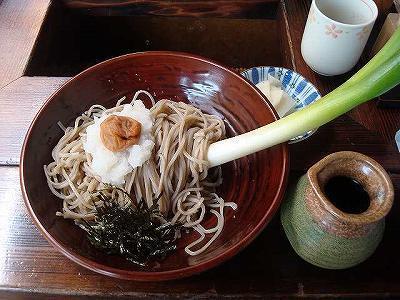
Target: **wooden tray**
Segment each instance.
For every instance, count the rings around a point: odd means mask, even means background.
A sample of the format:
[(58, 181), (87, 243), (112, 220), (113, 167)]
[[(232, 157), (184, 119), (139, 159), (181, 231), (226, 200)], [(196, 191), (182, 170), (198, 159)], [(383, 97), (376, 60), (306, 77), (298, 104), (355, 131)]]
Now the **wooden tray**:
[[(186, 279), (172, 282), (144, 283), (121, 281), (93, 273), (73, 263), (52, 248), (40, 235), (28, 216), (22, 200), (18, 175), (19, 153), (23, 138), (32, 118), (46, 98), (71, 76), (99, 61), (128, 52), (152, 50), (172, 50), (190, 52), (212, 58), (237, 70), (258, 65), (272, 65), (289, 67), (301, 73), (318, 87), (324, 95), (351, 75), (332, 78), (324, 78), (312, 72), (302, 60), (299, 48), (310, 0), (264, 0), (241, 1), (237, 0), (193, 1), (197, 6), (184, 5), (183, 1), (174, 1), (174, 11), (163, 10), (155, 5), (166, 5), (158, 1), (114, 1), (130, 3), (129, 10), (115, 10), (105, 6), (97, 8), (87, 6), (91, 1), (69, 1), (29, 0), (2, 0), (0, 4), (0, 264), (0, 298), (48, 298), (125, 297), (134, 296), (142, 298), (188, 297), (203, 298), (236, 297), (241, 298), (262, 297), (355, 297), (400, 296), (400, 278), (397, 274), (400, 267), (397, 248), (400, 230), (399, 206), (397, 202), (387, 219), (387, 227), (383, 242), (373, 256), (360, 266), (342, 271), (322, 270), (304, 262), (292, 250), (283, 232), (277, 215), (260, 236), (246, 249), (230, 261), (208, 272)], [(291, 146), (291, 170), (292, 182), (323, 156), (336, 151), (345, 150), (358, 151), (374, 158), (388, 170), (396, 187), (396, 201), (400, 190), (400, 155), (394, 147), (394, 133), (400, 125), (400, 111), (379, 109), (374, 102), (365, 104), (321, 128), (309, 140)]]

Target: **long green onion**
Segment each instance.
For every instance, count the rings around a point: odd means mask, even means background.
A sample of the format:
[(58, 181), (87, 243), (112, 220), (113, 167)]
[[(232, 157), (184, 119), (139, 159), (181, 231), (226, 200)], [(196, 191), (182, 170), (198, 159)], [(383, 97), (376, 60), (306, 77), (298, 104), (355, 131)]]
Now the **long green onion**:
[(400, 27), (381, 50), (361, 69), (342, 85), (309, 106), (274, 122), (249, 132), (227, 139), (219, 141), (210, 145), (207, 156), (210, 166), (216, 166), (287, 141), (296, 136), (325, 124), (359, 105), (384, 93), (400, 83)]

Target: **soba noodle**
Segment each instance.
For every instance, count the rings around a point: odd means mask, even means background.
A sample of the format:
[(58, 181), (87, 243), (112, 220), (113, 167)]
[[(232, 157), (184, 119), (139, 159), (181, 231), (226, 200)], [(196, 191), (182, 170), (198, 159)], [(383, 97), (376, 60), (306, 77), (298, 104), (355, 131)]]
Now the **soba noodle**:
[[(226, 202), (215, 193), (215, 188), (222, 183), (221, 168), (215, 168), (214, 172), (209, 172), (205, 155), (210, 144), (225, 137), (225, 127), (223, 121), (218, 117), (206, 114), (194, 107), (181, 102), (177, 103), (169, 100), (161, 100), (156, 103), (151, 95), (145, 91), (138, 91), (132, 100), (131, 105), (143, 93), (152, 101), (153, 105), (150, 110), (154, 119), (153, 132), (155, 145), (152, 157), (141, 166), (136, 168), (125, 177), (125, 183), (123, 187), (127, 192), (135, 196), (138, 201), (143, 198), (149, 206), (159, 197), (160, 210), (168, 222), (175, 223), (180, 222), (185, 228), (191, 228), (198, 232), (200, 237), (184, 249), (189, 255), (196, 255), (204, 251), (221, 233), (224, 223), (224, 207), (228, 206), (236, 210), (236, 204), (232, 202)], [(104, 190), (106, 186), (94, 172), (91, 167), (91, 155), (84, 151), (83, 142), (86, 138), (86, 128), (94, 122), (94, 118), (102, 115), (121, 111), (123, 107), (122, 103), (125, 98), (121, 98), (114, 108), (108, 109), (100, 105), (94, 105), (75, 120), (74, 126), (66, 128), (61, 125), (64, 130), (64, 134), (52, 152), (53, 162), (44, 167), (49, 187), (54, 195), (63, 200), (63, 210), (56, 215), (74, 219), (78, 224), (81, 219), (93, 220), (96, 206), (102, 206), (101, 200), (93, 204), (93, 197), (98, 190)], [(202, 224), (205, 216), (208, 211), (215, 215), (217, 222), (216, 226), (209, 228), (204, 228)], [(117, 190), (113, 190), (117, 195), (119, 205), (123, 207), (130, 205), (123, 193)], [(206, 234), (212, 234), (211, 238), (205, 242)]]

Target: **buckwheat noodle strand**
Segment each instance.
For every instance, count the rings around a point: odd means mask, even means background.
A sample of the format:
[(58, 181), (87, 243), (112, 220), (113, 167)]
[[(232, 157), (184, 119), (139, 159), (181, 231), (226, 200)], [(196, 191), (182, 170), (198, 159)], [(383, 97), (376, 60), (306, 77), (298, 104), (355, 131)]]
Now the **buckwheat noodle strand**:
[[(215, 193), (215, 187), (222, 183), (222, 176), (220, 167), (209, 170), (205, 156), (209, 145), (225, 137), (225, 127), (223, 122), (219, 117), (206, 114), (194, 107), (185, 103), (166, 100), (155, 101), (152, 95), (146, 91), (137, 91), (134, 96), (131, 104), (142, 95), (148, 96), (153, 105), (150, 110), (154, 119), (153, 132), (155, 147), (151, 158), (140, 167), (136, 168), (126, 176), (123, 188), (138, 199), (144, 199), (150, 206), (155, 198), (159, 198), (160, 209), (165, 217), (165, 222), (180, 223), (185, 227), (195, 230), (199, 235), (198, 239), (186, 246), (185, 251), (190, 255), (196, 255), (206, 250), (209, 246), (221, 233), (224, 225), (224, 207), (230, 207), (236, 210), (236, 204), (232, 202), (226, 202)], [(100, 105), (94, 105), (76, 119), (73, 126), (65, 128), (60, 122), (59, 125), (64, 134), (52, 151), (53, 162), (44, 166), (44, 172), (50, 189), (54, 195), (63, 200), (63, 209), (57, 215), (73, 219), (79, 224), (81, 219), (90, 220), (94, 218), (95, 206), (102, 206), (102, 201), (92, 202), (93, 196), (98, 190), (104, 190), (106, 186), (94, 172), (91, 167), (91, 156), (84, 151), (83, 142), (86, 137), (86, 128), (94, 122), (94, 118), (115, 112), (120, 112), (123, 108), (124, 97), (118, 101), (115, 107), (108, 109)], [(202, 223), (207, 212), (213, 214), (218, 222), (211, 228), (205, 228)], [(120, 207), (131, 205), (121, 191), (115, 191)], [(207, 234), (213, 235), (208, 241), (204, 242)]]

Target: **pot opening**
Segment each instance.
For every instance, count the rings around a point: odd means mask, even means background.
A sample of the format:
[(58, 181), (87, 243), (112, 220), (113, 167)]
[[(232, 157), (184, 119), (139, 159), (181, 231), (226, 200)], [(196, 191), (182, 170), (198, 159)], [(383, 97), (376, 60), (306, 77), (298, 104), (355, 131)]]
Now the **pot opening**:
[(339, 176), (334, 176), (327, 180), (324, 186), (323, 191), (326, 196), (329, 200), (336, 208), (345, 213), (354, 214), (360, 214), (368, 210), (370, 203), (370, 197), (368, 193), (364, 188), (362, 184), (355, 179), (347, 176), (337, 175)]
[(389, 176), (381, 166), (374, 160), (362, 154), (349, 151), (343, 151), (334, 153), (329, 155), (312, 166), (308, 171), (308, 177), (312, 190), (315, 195), (322, 214), (327, 214), (343, 223), (350, 223), (357, 226), (362, 225), (371, 224), (380, 220), (386, 216), (392, 206), (394, 194), (392, 185)]

